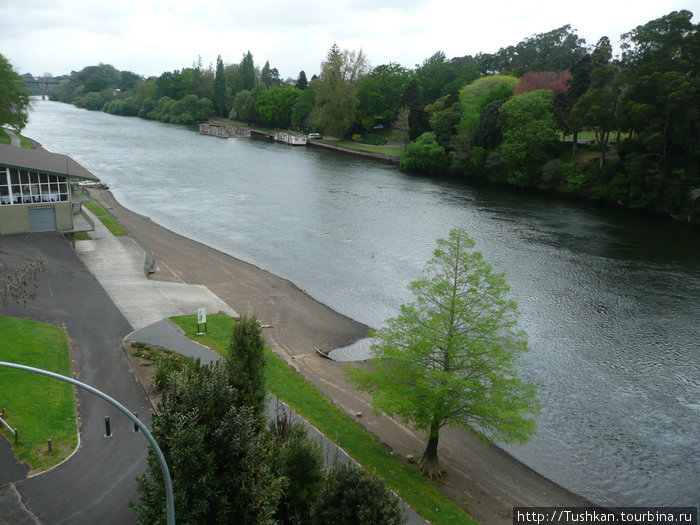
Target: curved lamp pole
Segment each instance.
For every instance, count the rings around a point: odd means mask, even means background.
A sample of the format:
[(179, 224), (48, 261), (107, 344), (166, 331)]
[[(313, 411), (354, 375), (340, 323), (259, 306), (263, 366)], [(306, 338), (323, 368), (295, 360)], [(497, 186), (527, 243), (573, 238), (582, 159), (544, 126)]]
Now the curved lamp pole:
[(86, 384), (69, 377), (45, 370), (18, 364), (0, 361), (0, 367), (12, 368), (31, 372), (43, 375), (67, 382), (79, 387), (90, 392), (103, 399), (117, 408), (136, 424), (146, 437), (153, 449), (159, 462), (165, 482), (166, 493), (167, 525), (175, 525), (174, 501), (172, 483), (168, 468), (164, 456), (155, 439), (144, 424), (127, 409), (117, 401), (106, 394)]

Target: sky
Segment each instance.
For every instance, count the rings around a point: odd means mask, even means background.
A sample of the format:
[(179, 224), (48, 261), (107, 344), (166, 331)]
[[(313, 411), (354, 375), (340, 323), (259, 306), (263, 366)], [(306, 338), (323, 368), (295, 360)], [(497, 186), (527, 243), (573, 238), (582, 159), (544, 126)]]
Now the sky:
[(320, 71), (320, 66), (333, 42), (343, 49), (364, 51), (372, 67), (393, 62), (412, 69), (440, 50), (449, 58), (482, 52), (491, 53), (535, 35), (569, 24), (589, 44), (595, 44), (601, 36), (608, 36), (615, 45), (621, 34), (671, 12), (686, 9), (694, 13), (693, 23), (698, 23), (700, 0), (539, 0), (535, 1), (509, 0), (474, 1), (464, 0), (189, 0), (0, 0), (0, 51), (19, 73), (63, 75), (101, 62), (148, 77), (191, 66), (200, 60), (204, 68), (214, 65), (219, 54), (225, 63), (239, 63), (247, 50), (252, 53), (256, 66), (262, 67), (267, 62), (279, 71), (281, 78), (296, 78), (302, 69), (309, 78)]

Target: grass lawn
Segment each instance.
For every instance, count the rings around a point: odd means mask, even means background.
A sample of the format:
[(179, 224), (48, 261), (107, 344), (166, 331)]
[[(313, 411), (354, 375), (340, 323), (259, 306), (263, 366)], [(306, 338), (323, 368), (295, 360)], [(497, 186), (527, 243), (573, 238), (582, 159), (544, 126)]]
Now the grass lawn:
[(405, 148), (401, 147), (381, 146), (375, 146), (368, 144), (359, 143), (351, 141), (322, 141), (322, 142), (331, 146), (335, 146), (374, 153), (386, 154), (400, 156), (403, 154)]
[[(333, 439), (356, 460), (368, 469), (375, 471), (384, 478), (388, 486), (392, 488), (422, 516), (435, 524), (465, 524), (474, 522), (468, 515), (441, 494), (435, 485), (421, 476), (416, 467), (405, 463), (389, 453), (379, 442), (348, 417), (308, 382), (271, 351), (267, 349), (268, 379), (268, 389), (326, 435)], [(196, 337), (196, 315), (171, 318), (190, 338), (210, 347), (222, 355), (226, 353), (232, 329), (233, 322), (226, 314), (207, 315), (207, 334)]]
[(127, 236), (128, 232), (114, 219), (100, 206), (96, 203), (91, 201), (92, 202), (85, 202), (84, 204), (109, 230), (114, 236)]
[[(71, 454), (77, 445), (77, 427), (74, 389), (72, 385), (48, 377), (25, 371), (1, 367), (0, 372), (0, 408), (6, 408), (5, 419), (11, 427), (18, 429), (19, 443), (15, 447), (13, 435), (3, 426), (3, 434), (13, 445), (13, 450), (20, 462), (28, 462), (34, 472), (44, 470), (58, 463)], [(58, 327), (38, 322), (0, 316), (0, 333), (2, 337), (0, 348), (0, 360), (39, 368), (70, 376), (71, 366), (67, 334)], [(48, 452), (47, 441), (52, 440), (52, 453)]]

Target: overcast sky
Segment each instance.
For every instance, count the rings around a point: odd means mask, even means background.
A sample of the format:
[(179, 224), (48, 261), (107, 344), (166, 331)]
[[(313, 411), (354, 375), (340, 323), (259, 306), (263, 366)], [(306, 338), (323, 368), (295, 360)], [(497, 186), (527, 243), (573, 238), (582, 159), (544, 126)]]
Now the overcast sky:
[(482, 52), (493, 52), (531, 36), (569, 24), (591, 45), (604, 35), (617, 43), (620, 34), (675, 10), (691, 9), (696, 24), (700, 13), (700, 0), (538, 0), (534, 1), (512, 0), (344, 0), (190, 0), (0, 0), (0, 51), (20, 74), (66, 74), (100, 62), (147, 76), (192, 66), (200, 57), (205, 68), (214, 63), (219, 53), (225, 63), (238, 63), (249, 49), (253, 55), (255, 64), (260, 67), (268, 60), (283, 78), (296, 78), (303, 69), (309, 78), (319, 71), (321, 62), (334, 41), (342, 49), (363, 50), (373, 66), (396, 62), (410, 69), (440, 50), (449, 58)]

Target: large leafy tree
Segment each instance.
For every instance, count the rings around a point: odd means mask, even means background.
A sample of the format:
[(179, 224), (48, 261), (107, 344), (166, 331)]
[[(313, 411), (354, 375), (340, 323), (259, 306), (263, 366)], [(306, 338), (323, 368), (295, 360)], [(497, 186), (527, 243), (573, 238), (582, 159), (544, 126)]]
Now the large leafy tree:
[(552, 152), (557, 140), (556, 129), (553, 112), (554, 102), (552, 90), (536, 90), (514, 97), (502, 105), (499, 111), (499, 123), (502, 129), (503, 139), (499, 147), (500, 157), (507, 171), (507, 179), (509, 183), (523, 187), (536, 186), (540, 167)]
[(617, 68), (613, 65), (596, 68), (591, 75), (592, 83), (588, 90), (577, 100), (570, 113), (570, 125), (575, 130), (586, 128), (594, 131), (599, 148), (599, 167), (603, 167), (606, 157), (610, 133), (619, 127), (621, 108), (621, 86)]
[(495, 55), (489, 55), (488, 67), (490, 71), (501, 72), (511, 72), (519, 76), (528, 71), (561, 71), (569, 69), (586, 53), (585, 40), (579, 37), (569, 24), (545, 33), (537, 34), (527, 38), (514, 46), (503, 47)]
[(20, 75), (15, 72), (11, 64), (1, 53), (0, 56), (0, 127), (6, 125), (20, 132), (27, 123), (27, 107), (29, 103), (29, 97), (24, 91), (23, 87), (24, 83)]
[[(651, 194), (664, 193), (663, 186), (677, 185), (679, 195), (686, 194), (698, 184), (698, 165), (700, 161), (700, 80), (700, 24), (693, 24), (691, 11), (681, 10), (651, 21), (622, 36), (622, 62), (627, 78), (625, 108), (635, 135), (623, 154), (628, 171), (644, 174), (646, 188), (641, 192)], [(676, 209), (681, 203), (669, 204)]]
[(471, 82), (480, 76), (476, 63), (471, 56), (448, 60), (443, 52), (439, 51), (424, 61), (422, 65), (416, 67), (415, 74), (421, 88), (425, 103), (432, 103), (442, 96), (458, 91), (465, 85)]
[(472, 251), (474, 243), (463, 229), (453, 229), (447, 239), (439, 239), (431, 260), (427, 263), (422, 277), (409, 286), (416, 297), (415, 302), (402, 306), (399, 316), (388, 320), (386, 326), (374, 333), (372, 368), (348, 370), (351, 380), (360, 389), (371, 393), (374, 410), (390, 415), (396, 415), (427, 432), (427, 445), (420, 461), (421, 470), (429, 477), (439, 477), (438, 452), (439, 434), (442, 427), (450, 424), (470, 427), (486, 438), (507, 442), (525, 442), (535, 429), (535, 421), (529, 416), (539, 409), (535, 396), (535, 386), (518, 378), (515, 365), (518, 355), (528, 350), (525, 335), (517, 329), (517, 310), (515, 302), (506, 298), (508, 287), (503, 274), (495, 273), (479, 252)]
[(334, 43), (321, 66), (321, 73), (315, 86), (317, 111), (316, 124), (325, 134), (342, 136), (354, 121), (358, 101), (354, 91), (355, 83), (365, 75), (369, 67), (365, 56), (361, 50), (358, 52), (346, 50), (342, 51)]
[(390, 63), (391, 64), (377, 66), (359, 82), (357, 92), (358, 102), (358, 118), (367, 129), (377, 123), (388, 125), (396, 118), (399, 110), (402, 96), (413, 75), (409, 70), (398, 64)]
[(283, 86), (276, 88), (264, 91), (258, 96), (255, 103), (255, 107), (261, 123), (270, 126), (281, 128), (289, 128), (291, 125), (293, 109), (300, 95), (301, 91), (291, 86)]

